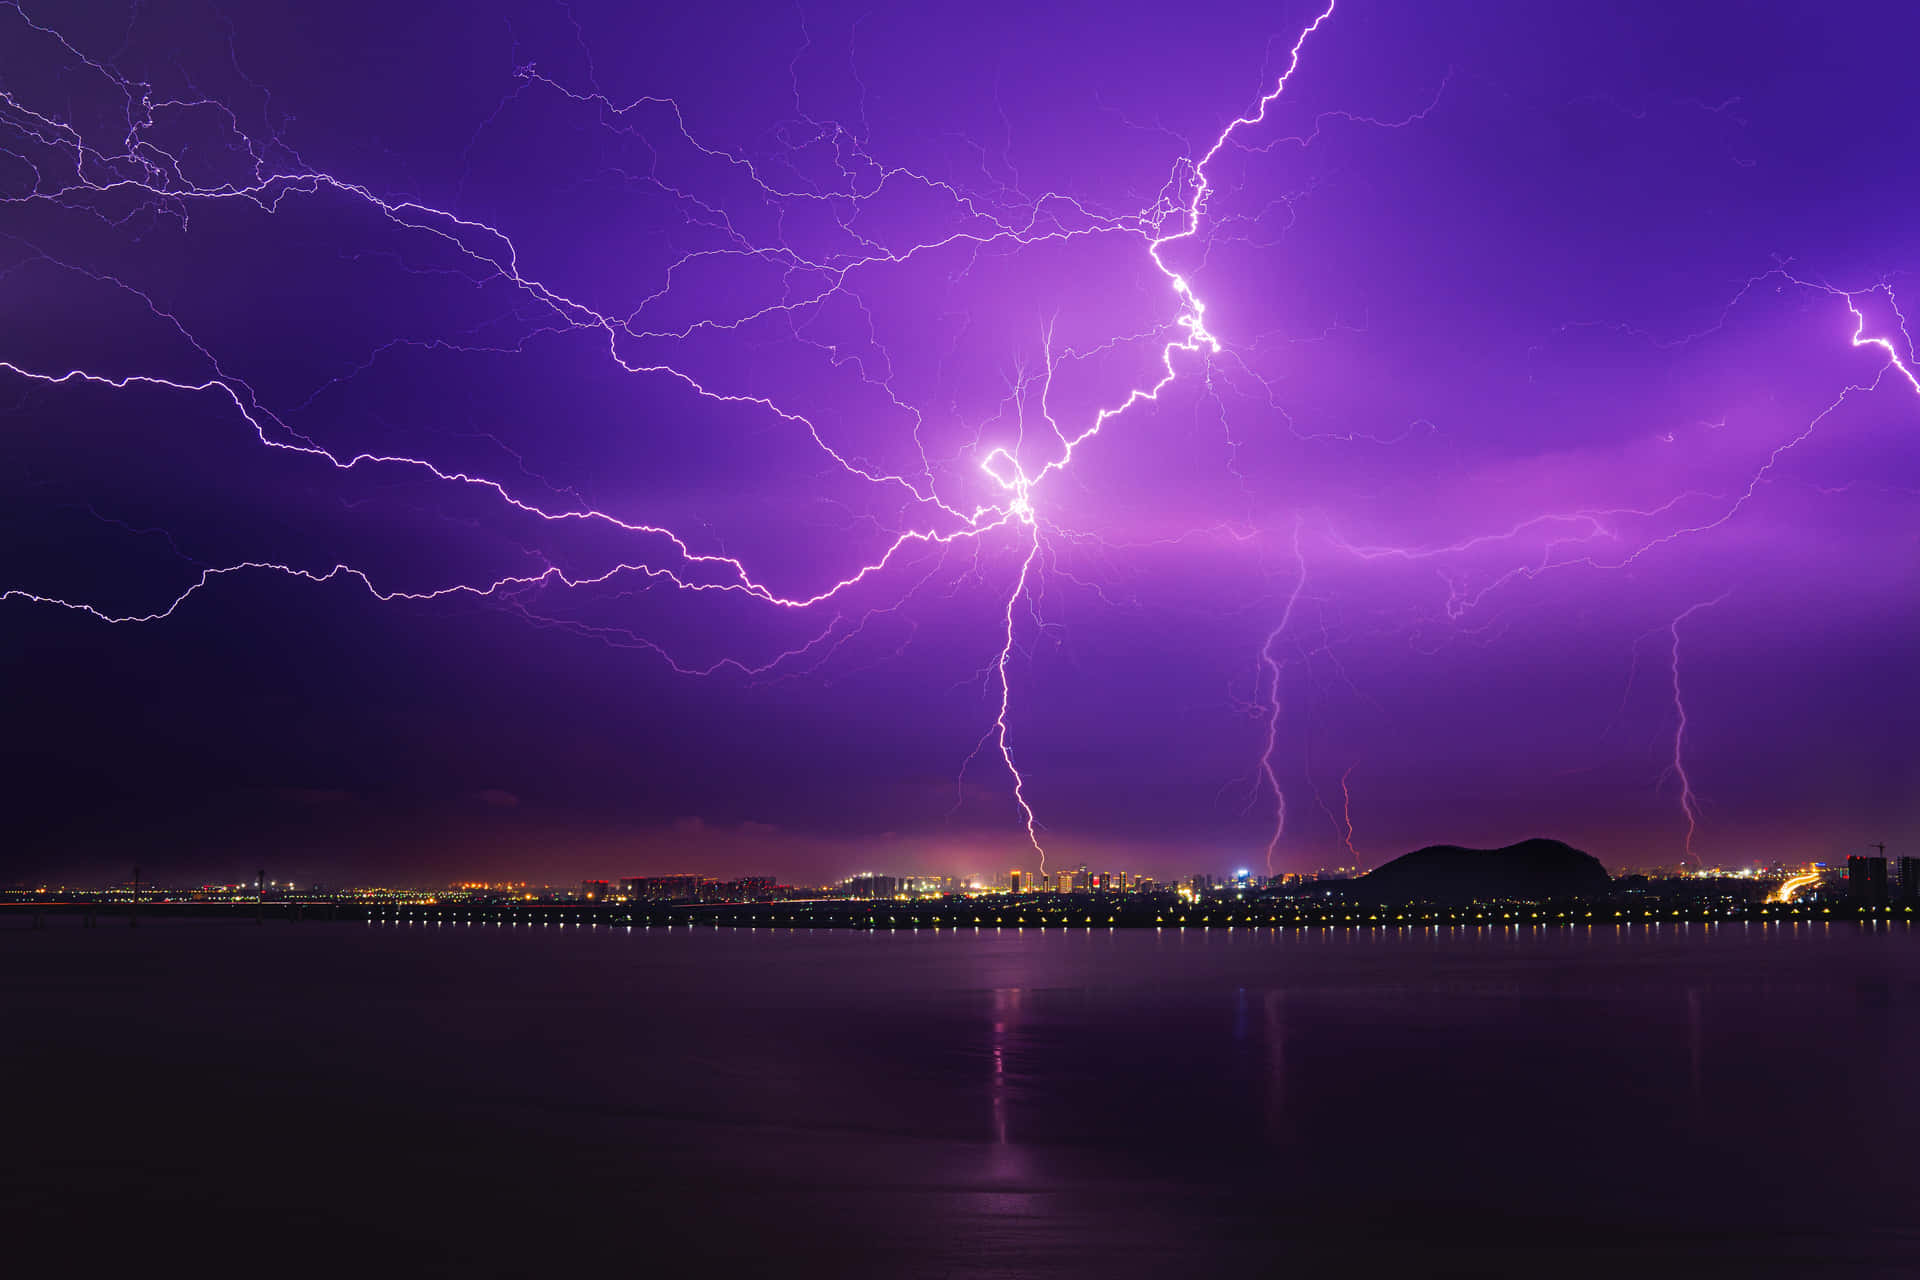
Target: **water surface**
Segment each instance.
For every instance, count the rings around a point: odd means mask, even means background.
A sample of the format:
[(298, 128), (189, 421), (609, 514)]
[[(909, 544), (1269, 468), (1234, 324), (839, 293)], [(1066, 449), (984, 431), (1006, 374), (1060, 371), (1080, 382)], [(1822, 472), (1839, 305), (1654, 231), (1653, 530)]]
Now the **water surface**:
[(656, 1263), (723, 1274), (995, 1276), (1321, 1275), (1912, 1274), (1920, 1264), (1920, 1182), (1909, 1141), (1920, 1122), (1920, 936), (1907, 927), (1737, 925), (1411, 932), (1134, 931), (822, 932), (144, 921), (83, 930), (67, 921), (0, 933), (10, 1159), (0, 1177), (9, 1220), (98, 1270), (192, 1247), (212, 1272), (555, 1274)]

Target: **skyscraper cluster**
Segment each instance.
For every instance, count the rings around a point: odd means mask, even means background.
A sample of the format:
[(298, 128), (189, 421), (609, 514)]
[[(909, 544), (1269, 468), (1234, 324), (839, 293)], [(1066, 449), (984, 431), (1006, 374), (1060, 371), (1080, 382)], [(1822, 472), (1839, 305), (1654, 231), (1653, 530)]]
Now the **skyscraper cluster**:
[[(1901, 857), (1891, 861), (1883, 856), (1849, 856), (1847, 868), (1848, 903), (1855, 906), (1884, 907), (1897, 903), (1907, 906), (1920, 905), (1920, 857)], [(1889, 875), (1890, 868), (1895, 874), (1891, 881)]]

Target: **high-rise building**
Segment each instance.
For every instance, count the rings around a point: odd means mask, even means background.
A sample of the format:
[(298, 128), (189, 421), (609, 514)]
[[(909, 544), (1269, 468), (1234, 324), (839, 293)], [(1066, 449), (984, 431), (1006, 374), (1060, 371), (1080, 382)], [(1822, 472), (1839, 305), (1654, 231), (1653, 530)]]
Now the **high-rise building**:
[(1852, 905), (1872, 907), (1888, 905), (1888, 863), (1885, 857), (1848, 856), (1848, 900)]
[(700, 895), (701, 877), (693, 875), (673, 875), (648, 877), (626, 878), (621, 881), (622, 892), (632, 901), (693, 901)]
[(1010, 892), (1016, 894), (1022, 893), (1023, 881), (1023, 871), (1019, 868), (1012, 868), (1009, 873), (1008, 882)]
[(1057, 891), (1061, 893), (1070, 893), (1073, 888), (1073, 871), (1062, 871), (1057, 874)]
[(589, 880), (581, 882), (580, 897), (583, 901), (594, 902), (604, 901), (610, 895), (610, 887), (609, 882), (602, 880)]
[(899, 877), (866, 873), (849, 879), (844, 884), (844, 890), (848, 897), (864, 899), (891, 899), (901, 891), (902, 886)]
[(1920, 858), (1912, 857), (1902, 857), (1897, 860), (1899, 901), (1902, 905), (1920, 906)]

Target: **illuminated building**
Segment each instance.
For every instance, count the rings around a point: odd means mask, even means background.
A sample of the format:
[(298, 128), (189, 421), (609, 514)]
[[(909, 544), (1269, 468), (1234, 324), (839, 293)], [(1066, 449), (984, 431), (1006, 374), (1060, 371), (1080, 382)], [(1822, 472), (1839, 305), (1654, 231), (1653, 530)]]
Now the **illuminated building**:
[(1015, 868), (1009, 871), (1009, 889), (1011, 893), (1017, 894), (1022, 891), (1023, 881), (1023, 871), (1019, 868)]
[(848, 897), (869, 899), (894, 898), (901, 890), (901, 883), (897, 877), (864, 873), (846, 880), (843, 887)]
[(694, 875), (674, 875), (622, 879), (621, 884), (622, 891), (631, 901), (690, 901), (698, 898), (702, 879)]
[(609, 882), (602, 880), (588, 880), (581, 883), (579, 895), (583, 901), (598, 902), (606, 900), (610, 894), (610, 887)]
[(917, 895), (937, 895), (955, 891), (956, 885), (953, 877), (928, 875), (914, 875), (899, 879), (896, 892)]
[(1847, 876), (1849, 902), (1857, 906), (1885, 906), (1889, 903), (1887, 861), (1885, 857), (1849, 856)]
[(698, 889), (698, 896), (704, 900), (733, 902), (762, 901), (777, 897), (775, 881), (770, 877), (742, 877), (729, 881), (703, 880)]

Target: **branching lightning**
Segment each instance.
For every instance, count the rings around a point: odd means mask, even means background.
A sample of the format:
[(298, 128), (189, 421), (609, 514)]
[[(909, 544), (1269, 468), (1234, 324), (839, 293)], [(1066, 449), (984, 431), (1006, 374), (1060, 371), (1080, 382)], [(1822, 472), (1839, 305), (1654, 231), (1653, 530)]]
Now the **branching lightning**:
[[(680, 138), (699, 153), (743, 173), (770, 200), (829, 204), (861, 199), (892, 183), (915, 185), (947, 196), (973, 226), (899, 248), (855, 235), (860, 252), (839, 260), (807, 260), (790, 246), (753, 244), (723, 211), (656, 180), (722, 228), (733, 247), (687, 254), (666, 271), (665, 283), (624, 317), (597, 310), (523, 271), (518, 245), (499, 227), (411, 200), (386, 200), (366, 185), (303, 165), (280, 139), (247, 136), (235, 111), (214, 100), (155, 100), (147, 86), (125, 80), (12, 0), (4, 5), (27, 30), (51, 42), (122, 96), (126, 130), (113, 147), (88, 138), (80, 127), (0, 90), (0, 118), (42, 160), (20, 155), (34, 174), (28, 190), (5, 203), (72, 207), (80, 200), (145, 199), (185, 223), (194, 204), (243, 200), (271, 214), (290, 199), (331, 193), (361, 203), (398, 227), (440, 243), (486, 279), (506, 282), (549, 316), (547, 331), (599, 332), (609, 357), (626, 374), (662, 377), (718, 404), (762, 412), (800, 431), (842, 471), (871, 484), (899, 489), (933, 520), (898, 531), (877, 557), (809, 590), (777, 589), (732, 555), (697, 550), (677, 531), (588, 506), (553, 509), (513, 493), (500, 479), (447, 469), (426, 458), (369, 452), (339, 455), (278, 418), (245, 381), (229, 374), (194, 335), (134, 285), (89, 273), (140, 298), (206, 362), (210, 375), (194, 381), (146, 373), (34, 368), (0, 359), (0, 373), (56, 388), (77, 382), (124, 390), (141, 386), (222, 400), (265, 446), (321, 461), (340, 471), (384, 465), (421, 471), (436, 481), (490, 491), (502, 504), (531, 518), (600, 524), (659, 547), (590, 576), (556, 568), (420, 590), (382, 587), (368, 570), (342, 563), (320, 568), (256, 559), (208, 568), (158, 608), (125, 611), (11, 586), (0, 597), (78, 612), (111, 624), (158, 622), (224, 579), (267, 572), (316, 583), (354, 580), (378, 600), (432, 600), (446, 595), (505, 596), (522, 588), (555, 585), (572, 589), (630, 575), (687, 592), (736, 592), (785, 610), (807, 610), (833, 601), (890, 568), (913, 547), (941, 548), (1019, 527), (1028, 541), (1021, 568), (1005, 601), (1004, 640), (993, 666), (999, 697), (993, 731), (1014, 799), (1044, 869), (1038, 822), (1008, 737), (1018, 604), (1029, 595), (1044, 547), (1035, 491), (1129, 409), (1154, 401), (1179, 375), (1179, 357), (1216, 354), (1223, 348), (1206, 323), (1206, 306), (1187, 277), (1166, 261), (1177, 244), (1198, 234), (1212, 193), (1208, 166), (1236, 132), (1261, 124), (1298, 64), (1307, 37), (1333, 14), (1332, 0), (1297, 37), (1278, 79), (1247, 114), (1234, 118), (1185, 172), (1185, 201), (1165, 199), (1137, 215), (1095, 216), (1071, 198), (1050, 192), (1026, 202), (1018, 221), (989, 208), (964, 190), (901, 166), (880, 166), (840, 126), (824, 126), (854, 152), (841, 193), (780, 180), (750, 158), (701, 142), (671, 99), (644, 97), (622, 105), (600, 92), (573, 90), (530, 66), (519, 68), (522, 89), (541, 88), (600, 112), (609, 128), (627, 131), (638, 112), (668, 113)], [(1041, 404), (1059, 449), (1031, 474), (1004, 444), (987, 448), (978, 467), (1000, 491), (999, 500), (969, 507), (942, 499), (923, 445), (920, 475), (887, 472), (839, 450), (807, 415), (783, 408), (769, 397), (713, 387), (671, 363), (632, 358), (622, 350), (650, 339), (683, 340), (708, 327), (737, 329), (776, 312), (797, 315), (846, 290), (855, 274), (963, 243), (1026, 245), (1100, 234), (1139, 235), (1178, 309), (1160, 355), (1161, 377), (1134, 388), (1075, 432), (1063, 430), (1044, 405), (1053, 374), (1051, 338)], [(712, 256), (745, 256), (818, 278), (806, 296), (728, 318), (653, 330), (636, 323), (673, 288), (675, 276)], [(163, 118), (200, 111), (218, 112), (250, 161), (246, 178), (209, 184), (187, 177), (191, 165), (154, 141)], [(719, 664), (761, 673), (829, 641), (834, 623), (810, 642), (753, 666), (735, 660), (692, 668), (629, 632), (628, 640), (655, 649), (677, 672), (709, 675)], [(893, 397), (914, 419), (916, 440), (920, 415)]]
[[(270, 216), (301, 202), (339, 201), (379, 221), (475, 287), (503, 291), (528, 328), (514, 340), (395, 338), (278, 411), (150, 292), (118, 276), (62, 260), (23, 235), (0, 233), (37, 263), (130, 296), (190, 353), (191, 373), (96, 368), (0, 356), (0, 378), (23, 387), (165, 394), (208, 407), (278, 456), (336, 473), (394, 473), (493, 503), (513, 520), (600, 530), (623, 549), (586, 569), (560, 567), (531, 552), (521, 571), (406, 585), (362, 565), (253, 558), (206, 565), (160, 600), (135, 606), (0, 583), (0, 600), (37, 604), (117, 625), (160, 622), (218, 585), (270, 574), (314, 584), (350, 582), (382, 602), (484, 597), (540, 625), (654, 653), (679, 675), (812, 673), (868, 625), (926, 589), (950, 555), (1019, 559), (999, 606), (998, 651), (978, 669), (995, 714), (960, 771), (992, 740), (1043, 877), (1047, 855), (1031, 782), (1016, 762), (1017, 712), (1011, 673), (1021, 649), (1021, 607), (1040, 624), (1045, 582), (1072, 581), (1114, 600), (1056, 563), (1061, 547), (1082, 540), (1047, 502), (1047, 487), (1114, 421), (1161, 398), (1185, 374), (1250, 378), (1282, 417), (1277, 390), (1211, 327), (1199, 279), (1214, 221), (1215, 162), (1228, 147), (1271, 159), (1313, 146), (1330, 120), (1394, 130), (1427, 120), (1454, 82), (1451, 67), (1425, 106), (1399, 119), (1322, 110), (1303, 134), (1256, 140), (1338, 1), (1328, 0), (1298, 32), (1266, 90), (1201, 148), (1188, 149), (1147, 207), (1111, 214), (1058, 190), (1029, 195), (995, 175), (984, 191), (870, 154), (866, 129), (808, 116), (794, 97), (808, 146), (833, 157), (823, 177), (706, 139), (672, 97), (610, 98), (588, 69), (584, 85), (525, 63), (501, 104), (536, 96), (591, 115), (610, 136), (635, 140), (656, 158), (652, 171), (622, 175), (667, 200), (714, 242), (679, 254), (627, 309), (587, 302), (539, 271), (508, 230), (448, 208), (380, 194), (370, 184), (309, 165), (271, 125), (251, 132), (233, 106), (211, 97), (165, 96), (88, 53), (18, 0), (0, 0), (7, 36), (50, 46), (89, 87), (121, 104), (109, 130), (0, 86), (0, 154), (28, 176), (0, 189), (0, 209), (56, 209), (115, 225), (140, 217), (186, 225), (200, 208), (245, 205)], [(519, 349), (539, 338), (584, 339), (620, 373), (756, 420), (807, 449), (841, 482), (899, 505), (857, 554), (803, 581), (724, 550), (677, 516), (647, 520), (596, 505), (527, 471), (511, 481), (421, 455), (333, 448), (294, 425), (322, 395), (415, 348), (467, 354)], [(1432, 546), (1352, 541), (1328, 519), (1298, 512), (1291, 523), (1292, 585), (1256, 653), (1251, 678), (1260, 722), (1254, 803), (1271, 794), (1273, 823), (1264, 851), (1270, 875), (1288, 827), (1280, 764), (1284, 647), (1308, 578), (1308, 541), (1362, 563), (1433, 564), (1446, 590), (1440, 612), (1457, 625), (1505, 591), (1562, 571), (1627, 569), (1676, 543), (1720, 529), (1742, 513), (1785, 458), (1853, 398), (1900, 382), (1920, 396), (1914, 347), (1889, 283), (1849, 290), (1776, 267), (1747, 281), (1720, 318), (1765, 282), (1836, 299), (1852, 319), (1851, 346), (1884, 357), (1874, 375), (1851, 383), (1723, 493), (1688, 488), (1663, 501), (1549, 511)], [(1164, 283), (1153, 318), (1096, 344), (1057, 348), (1051, 321), (1042, 328), (1041, 359), (1022, 363), (998, 419), (968, 424), (979, 433), (958, 460), (928, 443), (928, 411), (900, 392), (862, 282), (939, 257), (1111, 239), (1142, 255)], [(678, 354), (695, 340), (775, 324), (874, 391), (912, 445), (905, 462), (877, 462), (837, 435), (828, 416), (708, 372)], [(748, 601), (752, 607), (804, 616), (805, 638), (769, 654), (694, 661), (632, 628), (547, 616), (535, 605), (539, 591), (621, 586)], [(732, 178), (780, 217), (802, 210), (836, 229), (820, 248), (801, 247), (783, 230), (756, 234), (746, 213), (666, 173), (655, 133)], [(1051, 395), (1061, 367), (1138, 343), (1146, 371), (1065, 422)], [(670, 307), (714, 263), (746, 264), (778, 275), (779, 295), (715, 315), (675, 316)], [(1691, 861), (1699, 811), (1683, 753), (1689, 723), (1680, 680), (1680, 624), (1725, 595), (1691, 606), (1672, 620), (1673, 759)], [(863, 206), (902, 191), (939, 205), (925, 232), (892, 238), (859, 222)], [(212, 119), (235, 169), (218, 178), (169, 132), (183, 121)], [(811, 333), (808, 326), (837, 303), (864, 317), (868, 348), (857, 353)], [(1895, 314), (1904, 344), (1868, 332), (1867, 301), (1879, 295)], [(1356, 863), (1349, 767), (1341, 777), (1340, 839)], [(1294, 432), (1297, 437), (1393, 445), (1404, 437)], [(1497, 571), (1475, 575), (1457, 567), (1482, 554), (1506, 557)], [(1231, 429), (1228, 468), (1246, 489)]]

